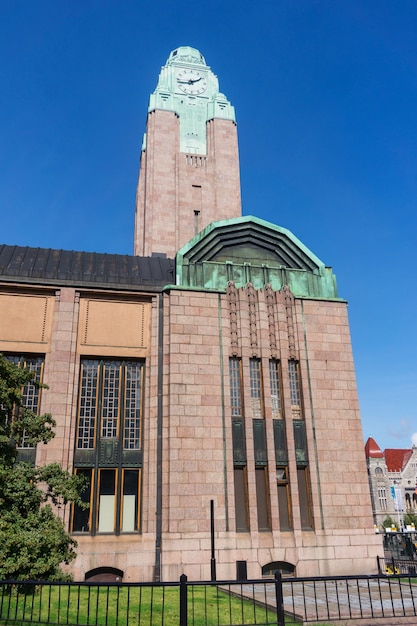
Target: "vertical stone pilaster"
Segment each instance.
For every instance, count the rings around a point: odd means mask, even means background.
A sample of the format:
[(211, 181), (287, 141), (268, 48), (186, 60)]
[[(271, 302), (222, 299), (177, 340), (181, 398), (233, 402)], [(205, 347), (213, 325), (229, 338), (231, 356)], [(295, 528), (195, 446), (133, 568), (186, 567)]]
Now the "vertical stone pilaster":
[(76, 416), (75, 414), (77, 386), (76, 378), (78, 374), (78, 368), (76, 360), (76, 353), (79, 301), (79, 294), (73, 288), (61, 288), (56, 294), (55, 310), (52, 331), (50, 352), (46, 356), (44, 382), (48, 385), (49, 389), (43, 393), (42, 404), (42, 411), (51, 413), (56, 422), (55, 437), (47, 446), (40, 446), (37, 455), (37, 462), (41, 464), (57, 462), (65, 469), (70, 469), (72, 465)]

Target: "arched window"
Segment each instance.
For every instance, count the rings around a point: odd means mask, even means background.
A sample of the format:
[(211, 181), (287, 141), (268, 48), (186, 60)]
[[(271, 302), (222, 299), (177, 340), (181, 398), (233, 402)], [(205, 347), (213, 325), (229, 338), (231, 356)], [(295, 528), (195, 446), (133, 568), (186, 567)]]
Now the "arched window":
[(85, 577), (85, 581), (94, 582), (122, 582), (123, 576), (123, 571), (119, 569), (112, 567), (107, 567), (99, 567), (86, 572)]
[(290, 563), (282, 561), (278, 561), (276, 562), (272, 562), (267, 564), (262, 567), (262, 577), (274, 577), (276, 572), (280, 572), (282, 576), (295, 576), (295, 566)]

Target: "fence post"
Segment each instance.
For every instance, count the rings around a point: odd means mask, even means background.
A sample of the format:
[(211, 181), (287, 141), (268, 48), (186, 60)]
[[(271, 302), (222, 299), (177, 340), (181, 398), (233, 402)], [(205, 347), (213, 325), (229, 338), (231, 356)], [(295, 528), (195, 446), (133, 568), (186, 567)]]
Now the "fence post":
[(187, 626), (187, 612), (188, 614), (187, 607), (187, 577), (184, 573), (180, 577), (180, 626)]
[(275, 574), (275, 588), (277, 611), (277, 622), (278, 626), (285, 626), (284, 601), (283, 595), (282, 576), (278, 570)]

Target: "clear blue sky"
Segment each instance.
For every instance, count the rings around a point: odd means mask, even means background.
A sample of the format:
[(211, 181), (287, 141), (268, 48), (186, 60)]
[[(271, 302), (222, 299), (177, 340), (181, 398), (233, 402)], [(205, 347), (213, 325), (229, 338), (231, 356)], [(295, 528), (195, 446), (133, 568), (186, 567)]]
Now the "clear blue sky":
[(413, 433), (417, 433), (416, 249), (417, 223), (417, 0), (280, 0), (183, 2), (168, 0), (0, 0), (0, 51), (2, 60), (0, 100), (0, 177), (1, 243), (115, 253), (132, 253), (135, 191), (149, 94), (155, 89), (158, 74), (170, 51), (181, 44), (197, 47), (219, 78), (221, 89), (236, 108), (240, 149), (243, 211), (288, 228), (336, 273), (341, 297), (348, 299), (364, 436), (373, 436), (381, 447), (410, 447)]

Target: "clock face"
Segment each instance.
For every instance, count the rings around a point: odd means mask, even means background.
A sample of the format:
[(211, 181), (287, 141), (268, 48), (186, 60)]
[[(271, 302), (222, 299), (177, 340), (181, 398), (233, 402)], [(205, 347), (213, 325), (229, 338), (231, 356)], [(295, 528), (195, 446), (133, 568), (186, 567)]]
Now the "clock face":
[(205, 77), (199, 71), (191, 69), (184, 69), (178, 73), (176, 78), (178, 87), (181, 91), (185, 93), (194, 95), (198, 95), (204, 92), (207, 88), (207, 81)]

